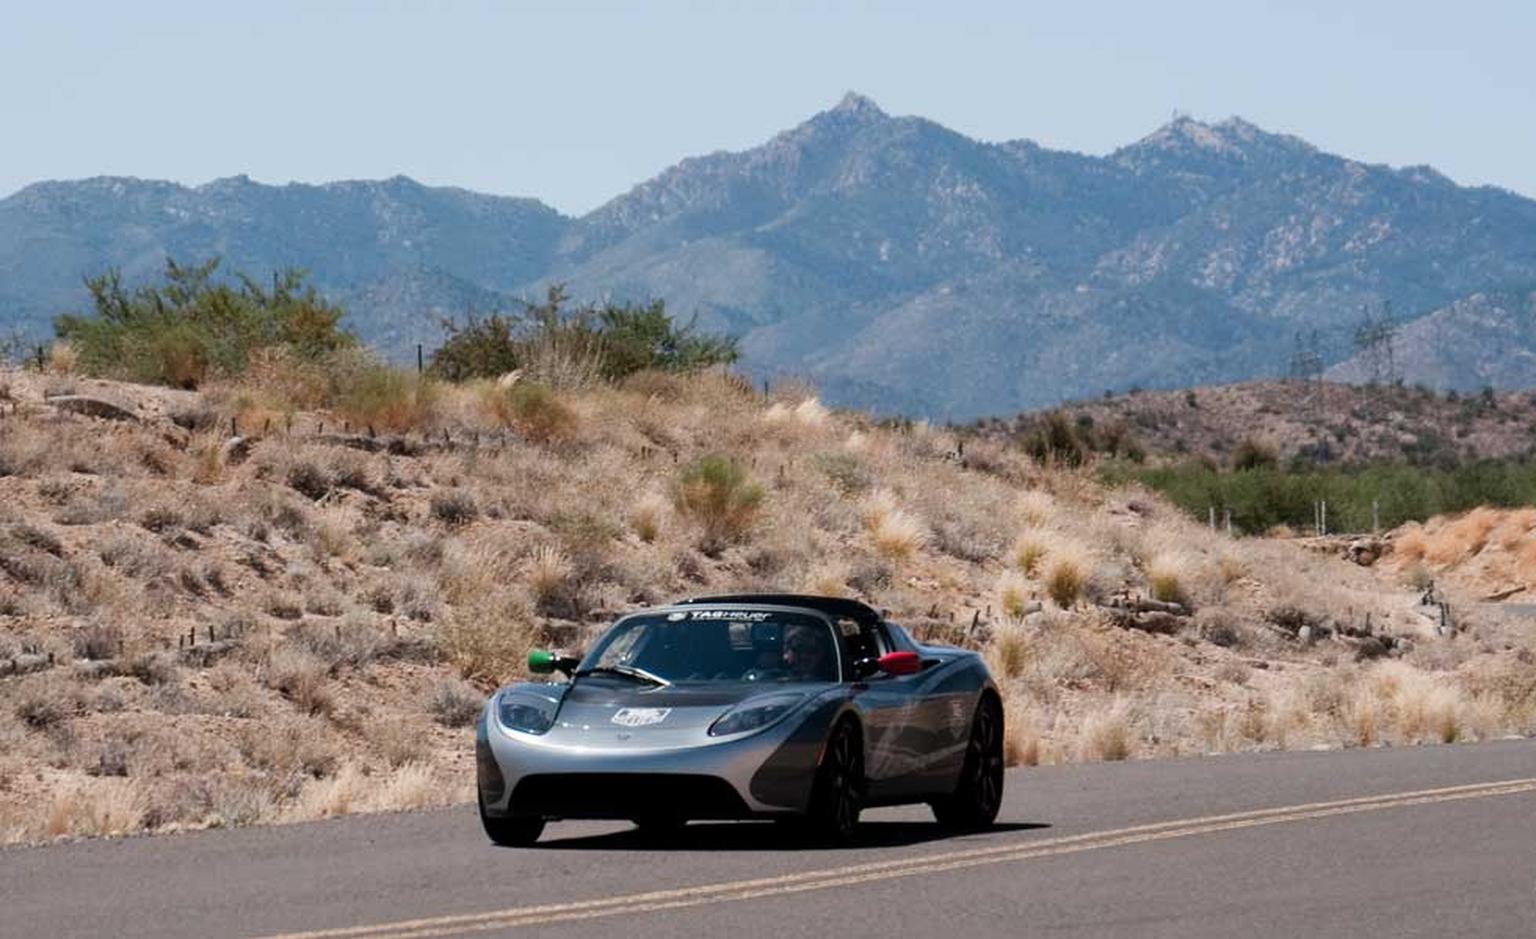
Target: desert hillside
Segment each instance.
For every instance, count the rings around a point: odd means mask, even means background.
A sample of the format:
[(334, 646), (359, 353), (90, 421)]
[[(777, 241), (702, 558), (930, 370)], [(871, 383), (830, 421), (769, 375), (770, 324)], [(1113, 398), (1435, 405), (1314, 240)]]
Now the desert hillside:
[[(1332, 382), (1260, 381), (1173, 391), (1144, 391), (1066, 403), (1059, 409), (1091, 439), (1113, 443), (1121, 450), (1135, 448), (1152, 460), (1206, 458), (1227, 466), (1245, 442), (1257, 443), (1282, 461), (1358, 464), (1401, 461), (1431, 465), (1454, 465), (1482, 459), (1524, 457), (1536, 447), (1536, 392), (1439, 393), (1423, 387), (1350, 385)], [(975, 429), (998, 440), (1029, 435), (1055, 410), (977, 422)]]
[(251, 824), (467, 800), (472, 791), (471, 724), (485, 692), (521, 674), (534, 644), (579, 646), (619, 612), (692, 594), (741, 590), (794, 590), (862, 596), (925, 639), (983, 646), (1008, 697), (1010, 760), (1023, 763), (1138, 758), (1262, 748), (1440, 741), (1536, 732), (1536, 636), (1465, 601), (1452, 583), (1450, 629), (1407, 574), (1290, 543), (1212, 533), (1140, 488), (1108, 489), (1090, 471), (1040, 467), (1022, 450), (926, 426), (884, 427), (857, 413), (829, 412), (806, 390), (761, 391), (716, 370), (688, 376), (643, 372), (618, 383), (520, 393), (515, 385), (396, 382), (349, 406), (316, 411), (280, 404), (283, 375), (254, 369), (239, 381), (209, 382), (194, 392), (11, 369), (0, 373), (0, 841)]

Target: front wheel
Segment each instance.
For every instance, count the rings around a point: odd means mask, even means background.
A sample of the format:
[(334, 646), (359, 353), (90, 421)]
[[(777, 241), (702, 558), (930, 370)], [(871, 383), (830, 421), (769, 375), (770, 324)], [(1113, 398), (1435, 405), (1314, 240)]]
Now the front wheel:
[(850, 840), (857, 826), (862, 806), (864, 780), (862, 747), (857, 729), (851, 721), (843, 721), (834, 731), (828, 743), (814, 782), (807, 816), (804, 820), (808, 835), (814, 839), (830, 843), (843, 843)]
[(487, 815), (483, 802), (477, 798), (480, 819), (485, 833), (493, 843), (505, 847), (524, 847), (533, 845), (541, 835), (545, 825), (544, 819), (536, 817), (531, 818), (511, 816), (501, 817)]
[(1000, 809), (1004, 785), (1003, 714), (997, 700), (988, 695), (982, 699), (975, 716), (959, 780), (953, 794), (932, 803), (933, 814), (941, 825), (955, 830), (973, 830), (987, 827), (993, 823)]

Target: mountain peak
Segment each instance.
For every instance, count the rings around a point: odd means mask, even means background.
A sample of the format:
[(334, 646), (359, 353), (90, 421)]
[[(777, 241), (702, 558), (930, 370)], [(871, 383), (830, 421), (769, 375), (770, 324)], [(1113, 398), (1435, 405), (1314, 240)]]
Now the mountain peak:
[(864, 95), (851, 90), (846, 93), (832, 110), (832, 113), (847, 114), (870, 117), (883, 117), (887, 116), (875, 101)]
[(1315, 148), (1296, 137), (1269, 132), (1235, 115), (1212, 124), (1183, 114), (1178, 114), (1171, 120), (1143, 138), (1117, 152), (1120, 163), (1128, 165), (1149, 165), (1159, 163), (1165, 158), (1192, 159), (1230, 164), (1246, 162), (1260, 154), (1276, 155), (1314, 152)]

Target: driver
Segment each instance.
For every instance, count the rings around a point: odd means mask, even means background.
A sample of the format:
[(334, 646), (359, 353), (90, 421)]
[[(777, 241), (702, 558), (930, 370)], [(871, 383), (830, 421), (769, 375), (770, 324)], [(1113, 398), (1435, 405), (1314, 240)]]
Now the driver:
[(793, 624), (786, 631), (782, 656), (782, 662), (791, 680), (806, 681), (822, 681), (830, 679), (830, 649), (826, 630), (803, 624)]

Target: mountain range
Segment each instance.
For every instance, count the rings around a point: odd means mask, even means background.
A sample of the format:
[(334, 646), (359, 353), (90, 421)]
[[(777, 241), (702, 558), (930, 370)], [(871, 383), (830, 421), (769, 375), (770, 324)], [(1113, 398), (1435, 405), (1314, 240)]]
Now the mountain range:
[(1353, 161), (1235, 118), (1210, 124), (1183, 116), (1105, 157), (1051, 150), (1027, 140), (980, 142), (921, 118), (889, 116), (866, 97), (852, 95), (753, 149), (689, 158), (582, 217), (568, 217), (537, 201), (425, 186), (406, 178), (269, 187), (238, 176), (195, 187), (121, 177), (37, 183), (0, 201), (0, 323), (45, 337), (53, 315), (85, 306), (82, 277), (115, 265), (131, 280), (156, 275), (168, 255), (187, 262), (218, 254), (228, 268), (253, 273), (297, 265), (349, 310), (351, 327), (387, 354), (403, 358), (440, 339), (438, 317), (503, 308), (558, 281), (577, 299), (664, 299), (674, 314), (741, 337), (744, 367), (756, 375), (809, 377), (831, 402), (947, 420), (998, 414), (1131, 387), (1180, 387), (1281, 374), (1301, 347), (1316, 349), (1330, 377), (1360, 381), (1374, 374), (1350, 341), (1363, 315), (1390, 307), (1399, 322), (1392, 361), (1400, 378), (1460, 389), (1536, 386), (1536, 202), (1495, 187), (1460, 187), (1429, 167), (1392, 168)]

